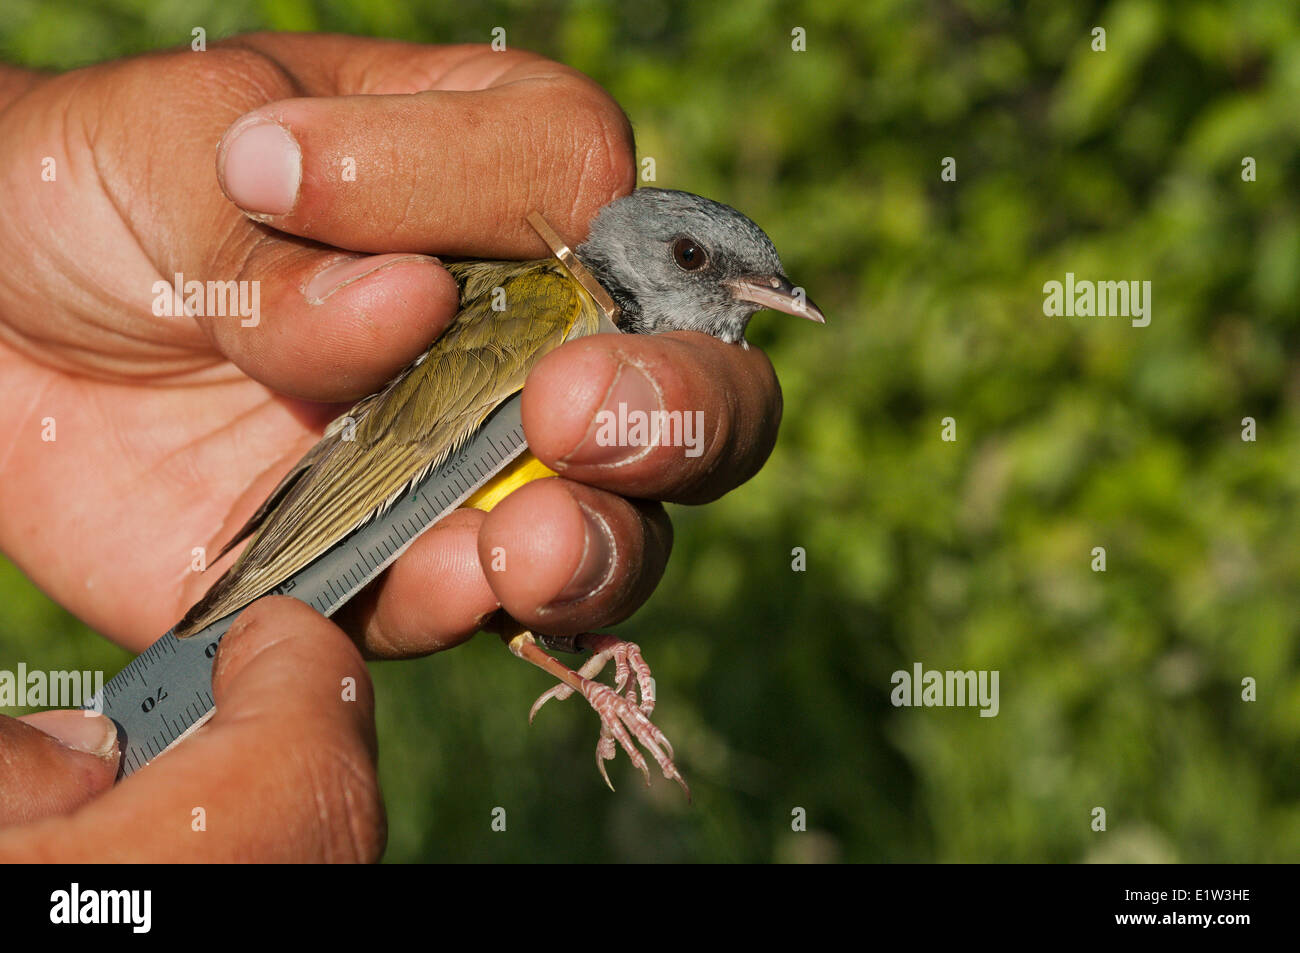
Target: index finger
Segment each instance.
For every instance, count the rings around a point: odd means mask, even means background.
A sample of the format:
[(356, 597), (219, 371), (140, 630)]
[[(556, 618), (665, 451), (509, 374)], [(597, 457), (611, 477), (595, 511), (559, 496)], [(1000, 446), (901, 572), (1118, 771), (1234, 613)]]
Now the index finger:
[[(374, 41), (345, 42), (333, 37), (283, 39), (272, 35), (242, 41), (311, 77), (307, 90), (333, 89), (336, 95), (281, 99), (253, 110), (228, 127), (218, 151), (217, 172), (225, 194), (250, 216), (281, 231), (356, 251), (416, 251), (461, 256), (521, 258), (545, 256), (547, 250), (525, 222), (529, 211), (541, 210), (570, 241), (580, 241), (595, 210), (632, 189), (635, 169), (631, 129), (621, 109), (598, 84), (574, 70), (532, 54), (479, 47), (434, 48), (384, 43), (398, 63), (377, 66)], [(326, 76), (305, 51), (322, 47), (344, 60)]]

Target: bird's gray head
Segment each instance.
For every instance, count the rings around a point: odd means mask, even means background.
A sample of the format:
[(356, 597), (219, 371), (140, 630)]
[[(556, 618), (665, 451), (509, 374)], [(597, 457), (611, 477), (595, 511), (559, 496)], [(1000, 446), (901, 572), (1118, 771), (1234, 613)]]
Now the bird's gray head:
[(743, 340), (748, 321), (755, 312), (765, 307), (824, 323), (822, 312), (785, 275), (777, 252), (768, 236), (750, 219), (729, 206), (685, 192), (644, 187), (602, 208), (592, 225), (587, 241), (576, 249), (576, 254), (622, 308), (621, 331), (637, 333), (655, 333), (673, 330), (699, 330), (731, 343)]

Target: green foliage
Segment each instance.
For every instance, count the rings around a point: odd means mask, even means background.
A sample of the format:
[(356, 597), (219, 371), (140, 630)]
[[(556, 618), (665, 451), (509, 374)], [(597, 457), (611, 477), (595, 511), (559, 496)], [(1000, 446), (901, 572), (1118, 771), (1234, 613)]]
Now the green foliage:
[[(31, 65), (66, 66), (187, 40), (195, 24), (217, 34), (267, 26), (372, 33), (428, 42), (488, 41), (493, 26), (506, 26), (509, 42), (568, 62), (600, 80), (633, 117), (640, 154), (655, 156), (659, 185), (694, 190), (741, 207), (774, 236), (790, 272), (830, 315), (825, 329), (760, 314), (749, 337), (770, 352), (785, 389), (784, 429), (771, 462), (750, 484), (710, 507), (674, 510), (677, 547), (662, 587), (620, 634), (642, 643), (659, 679), (659, 720), (698, 796), (692, 808), (664, 781), (645, 791), (621, 756), (609, 795), (594, 770), (595, 719), (576, 702), (549, 706), (529, 729), (526, 707), (548, 683), (487, 637), (432, 660), (376, 665), (392, 860), (603, 860), (1276, 861), (1300, 858), (1300, 670), (1300, 366), (1297, 362), (1300, 238), (1300, 14), (1290, 2), (999, 4), (979, 1), (782, 3), (434, 3), (273, 0), (224, 3), (10, 0), (0, 12), (0, 54)], [(10, 575), (0, 577), (2, 658), (78, 659), (91, 637)], [(931, 669), (998, 669), (1001, 713), (891, 707), (891, 673), (919, 661)], [(1153, 282), (1153, 321), (1142, 329), (1121, 318), (1044, 317), (1042, 285), (1065, 276)], [(809, 834), (790, 832), (792, 808), (807, 809)], [(508, 832), (490, 832), (490, 811), (505, 806)], [(790, 51), (792, 27), (807, 29), (807, 53)], [(1089, 829), (1093, 807), (1107, 808), (1108, 832)], [(942, 157), (957, 159), (957, 181), (940, 181)], [(1244, 416), (1258, 420), (1258, 442), (1241, 441)], [(1107, 572), (1090, 571), (1094, 546), (1107, 549)], [(1258, 680), (1258, 702), (1240, 700), (1245, 676)], [(944, 416), (957, 419), (957, 441), (939, 440)], [(1241, 180), (1242, 157), (1258, 161), (1257, 182)], [(1107, 51), (1091, 50), (1092, 27), (1107, 29)], [(807, 549), (807, 572), (790, 570), (795, 546)]]

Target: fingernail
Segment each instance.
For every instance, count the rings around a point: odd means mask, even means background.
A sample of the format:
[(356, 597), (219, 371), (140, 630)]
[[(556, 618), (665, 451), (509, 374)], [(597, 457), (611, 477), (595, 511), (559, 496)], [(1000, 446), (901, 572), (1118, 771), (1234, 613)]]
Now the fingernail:
[(620, 426), (620, 421), (634, 420), (644, 415), (644, 419), (653, 419), (663, 408), (662, 396), (657, 386), (641, 369), (630, 363), (622, 363), (600, 409), (582, 443), (558, 462), (568, 465), (604, 465), (628, 462), (649, 452), (654, 444), (637, 441), (629, 442), (626, 425)]
[(426, 256), (394, 253), (389, 254), (349, 258), (328, 265), (308, 281), (303, 290), (304, 295), (310, 303), (319, 303), (338, 290), (375, 272), (397, 263), (418, 261), (438, 264), (437, 259)]
[(302, 175), (302, 157), (300, 148), (288, 130), (276, 123), (256, 116), (228, 131), (221, 145), (218, 165), (221, 182), (228, 197), (244, 211), (256, 214), (279, 215), (289, 212), (295, 205)]
[(117, 738), (116, 727), (111, 719), (101, 714), (78, 710), (55, 710), (24, 716), (22, 720), (55, 739), (70, 749), (104, 758), (112, 754)]
[(554, 600), (553, 605), (572, 603), (590, 597), (603, 588), (613, 572), (615, 549), (611, 531), (603, 518), (583, 504), (578, 503), (586, 525), (586, 537), (582, 556), (574, 573), (564, 588)]

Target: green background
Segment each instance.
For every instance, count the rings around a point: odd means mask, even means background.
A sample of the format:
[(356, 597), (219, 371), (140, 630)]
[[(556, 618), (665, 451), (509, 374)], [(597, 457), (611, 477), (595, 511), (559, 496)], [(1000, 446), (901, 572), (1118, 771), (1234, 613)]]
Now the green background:
[[(656, 158), (657, 185), (696, 191), (741, 207), (774, 237), (789, 272), (829, 314), (825, 329), (763, 313), (749, 338), (770, 352), (785, 391), (785, 418), (777, 450), (760, 475), (720, 503), (672, 510), (678, 541), (664, 582), (647, 606), (616, 632), (642, 643), (659, 679), (658, 722), (674, 741), (697, 802), (659, 778), (647, 791), (620, 755), (609, 794), (594, 771), (595, 718), (576, 701), (550, 706), (530, 729), (525, 712), (547, 680), (486, 636), (439, 658), (376, 665), (384, 787), (390, 812), (389, 859), (819, 861), (1275, 861), (1300, 859), (1300, 448), (1297, 284), (1300, 280), (1300, 14), (1293, 2), (922, 2), (545, 4), (166, 0), (5, 0), (0, 7), (0, 58), (59, 68), (186, 42), (194, 25), (214, 38), (253, 28), (329, 30), (433, 42), (485, 42), (502, 25), (510, 43), (563, 60), (595, 77), (625, 106), (635, 125), (639, 154)], [(61, 612), (7, 565), (0, 568), (0, 667), (118, 668), (126, 657)], [(999, 670), (1002, 711), (892, 708), (890, 674), (919, 662), (930, 668)], [(1152, 281), (1153, 322), (1044, 316), (1042, 285), (1071, 271), (1081, 278)], [(957, 181), (940, 181), (942, 157), (956, 158)], [(507, 832), (489, 828), (495, 806), (507, 808)], [(1093, 26), (1107, 29), (1107, 51), (1091, 50)], [(1107, 549), (1106, 572), (1090, 570), (1094, 546)], [(806, 29), (807, 52), (791, 51), (793, 27)], [(1257, 181), (1242, 181), (1242, 157), (1257, 160)], [(791, 831), (793, 809), (806, 809), (808, 832)], [(1258, 441), (1241, 440), (1245, 416), (1257, 419)], [(1258, 701), (1241, 700), (1244, 677), (1257, 680)], [(793, 548), (806, 549), (807, 571), (791, 571)], [(1107, 809), (1107, 831), (1090, 829), (1096, 806)], [(956, 418), (957, 440), (939, 439), (946, 416)]]

